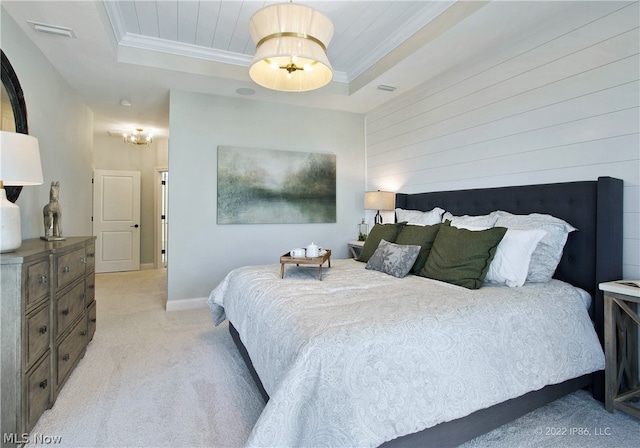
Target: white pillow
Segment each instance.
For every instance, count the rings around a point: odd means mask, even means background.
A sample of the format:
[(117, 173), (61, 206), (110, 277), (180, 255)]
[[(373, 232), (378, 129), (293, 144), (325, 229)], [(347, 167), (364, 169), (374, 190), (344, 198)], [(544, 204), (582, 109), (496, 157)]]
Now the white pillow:
[(453, 226), (460, 228), (468, 228), (469, 226), (476, 227), (490, 228), (494, 226), (498, 217), (493, 211), (491, 214), (486, 215), (472, 216), (468, 215), (458, 216), (454, 216), (449, 212), (445, 212), (442, 217), (442, 222), (449, 220)]
[(422, 225), (420, 226), (439, 224), (444, 210), (438, 207), (436, 207), (431, 210), (426, 212), (415, 210), (407, 210), (399, 208), (395, 209), (397, 220), (397, 222), (406, 222), (412, 225)]
[(497, 248), (494, 258), (491, 263), (484, 282), (493, 283), (505, 284), (510, 287), (515, 287), (522, 286), (526, 280), (532, 255), (539, 242), (546, 236), (547, 232), (541, 229), (527, 230), (508, 229)]
[(526, 281), (529, 282), (546, 282), (550, 281), (560, 261), (567, 238), (569, 233), (577, 229), (561, 219), (544, 214), (515, 215), (502, 211), (497, 213), (498, 217), (495, 226), (505, 227), (509, 229), (529, 230), (538, 229), (546, 231), (546, 234), (538, 244), (532, 254)]
[(466, 229), (472, 231), (477, 231), (486, 230), (491, 228), (493, 227), (485, 226), (479, 226), (466, 224), (462, 223), (458, 223), (454, 224), (452, 222), (451, 226), (461, 229)]

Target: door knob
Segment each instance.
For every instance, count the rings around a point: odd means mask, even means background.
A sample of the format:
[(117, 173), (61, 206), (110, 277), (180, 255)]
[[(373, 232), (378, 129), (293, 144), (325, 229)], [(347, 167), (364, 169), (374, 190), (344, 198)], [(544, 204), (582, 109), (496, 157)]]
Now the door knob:
[(137, 228), (140, 226), (137, 224), (134, 225), (129, 227), (133, 227)]

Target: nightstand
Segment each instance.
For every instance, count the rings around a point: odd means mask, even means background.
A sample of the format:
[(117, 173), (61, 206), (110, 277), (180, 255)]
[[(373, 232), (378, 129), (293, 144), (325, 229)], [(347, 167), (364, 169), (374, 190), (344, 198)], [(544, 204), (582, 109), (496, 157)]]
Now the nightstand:
[(629, 400), (640, 398), (640, 387), (638, 387), (638, 326), (640, 326), (640, 318), (638, 314), (638, 303), (640, 303), (640, 288), (624, 284), (624, 281), (600, 283), (599, 288), (604, 291), (604, 303), (605, 357), (606, 361), (605, 374), (605, 409), (612, 413), (617, 409), (640, 419), (640, 407), (630, 405)]
[(349, 241), (348, 243), (348, 247), (350, 254), (353, 258), (358, 258), (363, 247), (365, 242), (363, 241), (359, 241), (353, 240), (355, 241)]

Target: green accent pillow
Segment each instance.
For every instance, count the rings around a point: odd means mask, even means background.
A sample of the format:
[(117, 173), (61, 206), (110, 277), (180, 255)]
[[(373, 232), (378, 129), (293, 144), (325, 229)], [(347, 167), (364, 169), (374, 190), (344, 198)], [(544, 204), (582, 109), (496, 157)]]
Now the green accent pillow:
[(495, 255), (497, 247), (508, 229), (500, 227), (477, 231), (456, 228), (449, 225), (441, 225), (432, 247), (429, 257), (419, 275), (454, 284), (470, 289), (477, 289), (481, 287), (488, 271), (491, 262)]
[(394, 243), (400, 231), (406, 224), (406, 222), (401, 222), (399, 223), (379, 224), (375, 224), (373, 228), (367, 237), (359, 256), (358, 256), (357, 260), (363, 262), (368, 262), (370, 258), (378, 247), (379, 243), (383, 239), (389, 242)]
[(427, 260), (437, 234), (440, 228), (441, 224), (429, 225), (424, 226), (408, 224), (402, 228), (395, 242), (396, 244), (403, 245), (416, 245), (421, 246), (421, 248), (417, 258), (410, 272), (413, 274), (418, 274), (424, 266)]

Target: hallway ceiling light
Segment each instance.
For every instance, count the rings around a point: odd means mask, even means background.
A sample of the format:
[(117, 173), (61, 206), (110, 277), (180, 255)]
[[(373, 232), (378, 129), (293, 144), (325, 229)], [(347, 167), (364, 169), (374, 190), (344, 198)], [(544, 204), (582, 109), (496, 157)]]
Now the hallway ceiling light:
[(284, 3), (268, 6), (257, 11), (249, 20), (249, 30), (256, 45), (256, 52), (252, 61), (249, 73), (253, 81), (262, 86), (274, 90), (290, 92), (299, 92), (317, 89), (329, 83), (333, 76), (332, 67), (326, 55), (327, 46), (333, 35), (334, 29), (332, 22), (317, 10), (308, 6), (290, 3)]
[(123, 141), (134, 146), (141, 145), (148, 145), (153, 142), (152, 137), (153, 137), (151, 133), (143, 131), (143, 129), (138, 128), (135, 132), (127, 133), (123, 133)]

